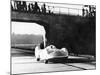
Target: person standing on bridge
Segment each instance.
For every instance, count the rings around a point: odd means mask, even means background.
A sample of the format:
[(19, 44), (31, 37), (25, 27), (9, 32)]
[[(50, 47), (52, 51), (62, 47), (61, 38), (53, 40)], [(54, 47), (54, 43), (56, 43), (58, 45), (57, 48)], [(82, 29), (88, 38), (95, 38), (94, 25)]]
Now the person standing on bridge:
[(82, 15), (84, 18), (85, 14), (85, 10), (86, 9), (82, 8)]
[(17, 1), (17, 9), (20, 13), (21, 9), (21, 1)]
[(23, 10), (26, 11), (27, 11), (27, 6), (25, 1), (23, 1)]
[(36, 13), (40, 12), (40, 9), (37, 2), (35, 2), (34, 9), (35, 14)]
[(46, 7), (45, 2), (41, 8), (42, 12), (42, 13), (46, 13)]
[(28, 12), (31, 12), (30, 3), (28, 5)]

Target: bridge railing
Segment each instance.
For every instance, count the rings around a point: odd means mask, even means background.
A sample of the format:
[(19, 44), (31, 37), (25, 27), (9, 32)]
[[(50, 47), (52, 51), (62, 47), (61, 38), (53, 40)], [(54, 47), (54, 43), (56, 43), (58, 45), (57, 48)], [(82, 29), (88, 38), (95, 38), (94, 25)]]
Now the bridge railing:
[[(26, 1), (22, 0), (24, 1), (16, 0), (11, 0), (11, 10), (13, 11), (24, 12), (37, 13), (41, 13), (48, 14), (46, 13), (51, 14), (61, 14), (74, 15), (85, 16), (89, 15), (90, 12), (91, 14), (90, 10), (90, 6), (92, 10), (92, 14), (94, 17), (95, 13), (95, 10), (96, 12), (95, 7), (96, 6), (91, 5), (93, 6), (87, 5), (88, 6), (81, 4), (74, 4), (62, 3), (58, 3), (46, 2), (32, 1)], [(94, 11), (93, 9), (94, 7)]]

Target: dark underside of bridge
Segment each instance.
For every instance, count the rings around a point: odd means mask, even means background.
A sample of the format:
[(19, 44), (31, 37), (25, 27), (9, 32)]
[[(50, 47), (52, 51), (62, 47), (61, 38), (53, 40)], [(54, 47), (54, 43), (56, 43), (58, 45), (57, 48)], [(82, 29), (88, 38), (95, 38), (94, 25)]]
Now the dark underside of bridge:
[(37, 23), (43, 26), (44, 26), (44, 27), (46, 31), (47, 44), (52, 44), (56, 46), (58, 48), (66, 47), (69, 51), (70, 52), (81, 54), (90, 54), (95, 55), (95, 31), (96, 33), (95, 29), (96, 29), (95, 17), (88, 17), (74, 16), (54, 14), (35, 14), (23, 12), (17, 12), (12, 11), (11, 14), (11, 21), (26, 22)]

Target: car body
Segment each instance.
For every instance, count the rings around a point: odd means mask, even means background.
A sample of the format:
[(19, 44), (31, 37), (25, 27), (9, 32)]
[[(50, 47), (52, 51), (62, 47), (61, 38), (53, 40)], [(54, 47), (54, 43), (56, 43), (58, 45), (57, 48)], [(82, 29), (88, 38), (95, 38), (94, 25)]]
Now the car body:
[(57, 58), (61, 58), (65, 57), (68, 58), (68, 50), (66, 48), (58, 49), (53, 45), (49, 45), (51, 46), (47, 46), (46, 48), (42, 49), (41, 50), (39, 46), (36, 46), (35, 51), (35, 56), (37, 60), (37, 61), (42, 60), (44, 60), (45, 63), (48, 63), (48, 60), (51, 59)]

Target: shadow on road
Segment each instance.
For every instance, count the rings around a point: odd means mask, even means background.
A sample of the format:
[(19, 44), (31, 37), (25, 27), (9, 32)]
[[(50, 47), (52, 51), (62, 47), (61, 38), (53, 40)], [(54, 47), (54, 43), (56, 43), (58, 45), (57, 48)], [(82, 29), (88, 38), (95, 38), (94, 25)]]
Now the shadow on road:
[(95, 61), (95, 59), (82, 58), (76, 58), (78, 59), (74, 58), (70, 58), (66, 59), (67, 58), (62, 58), (60, 59), (50, 59), (49, 61), (52, 63), (64, 63), (62, 64), (69, 63), (89, 63)]

